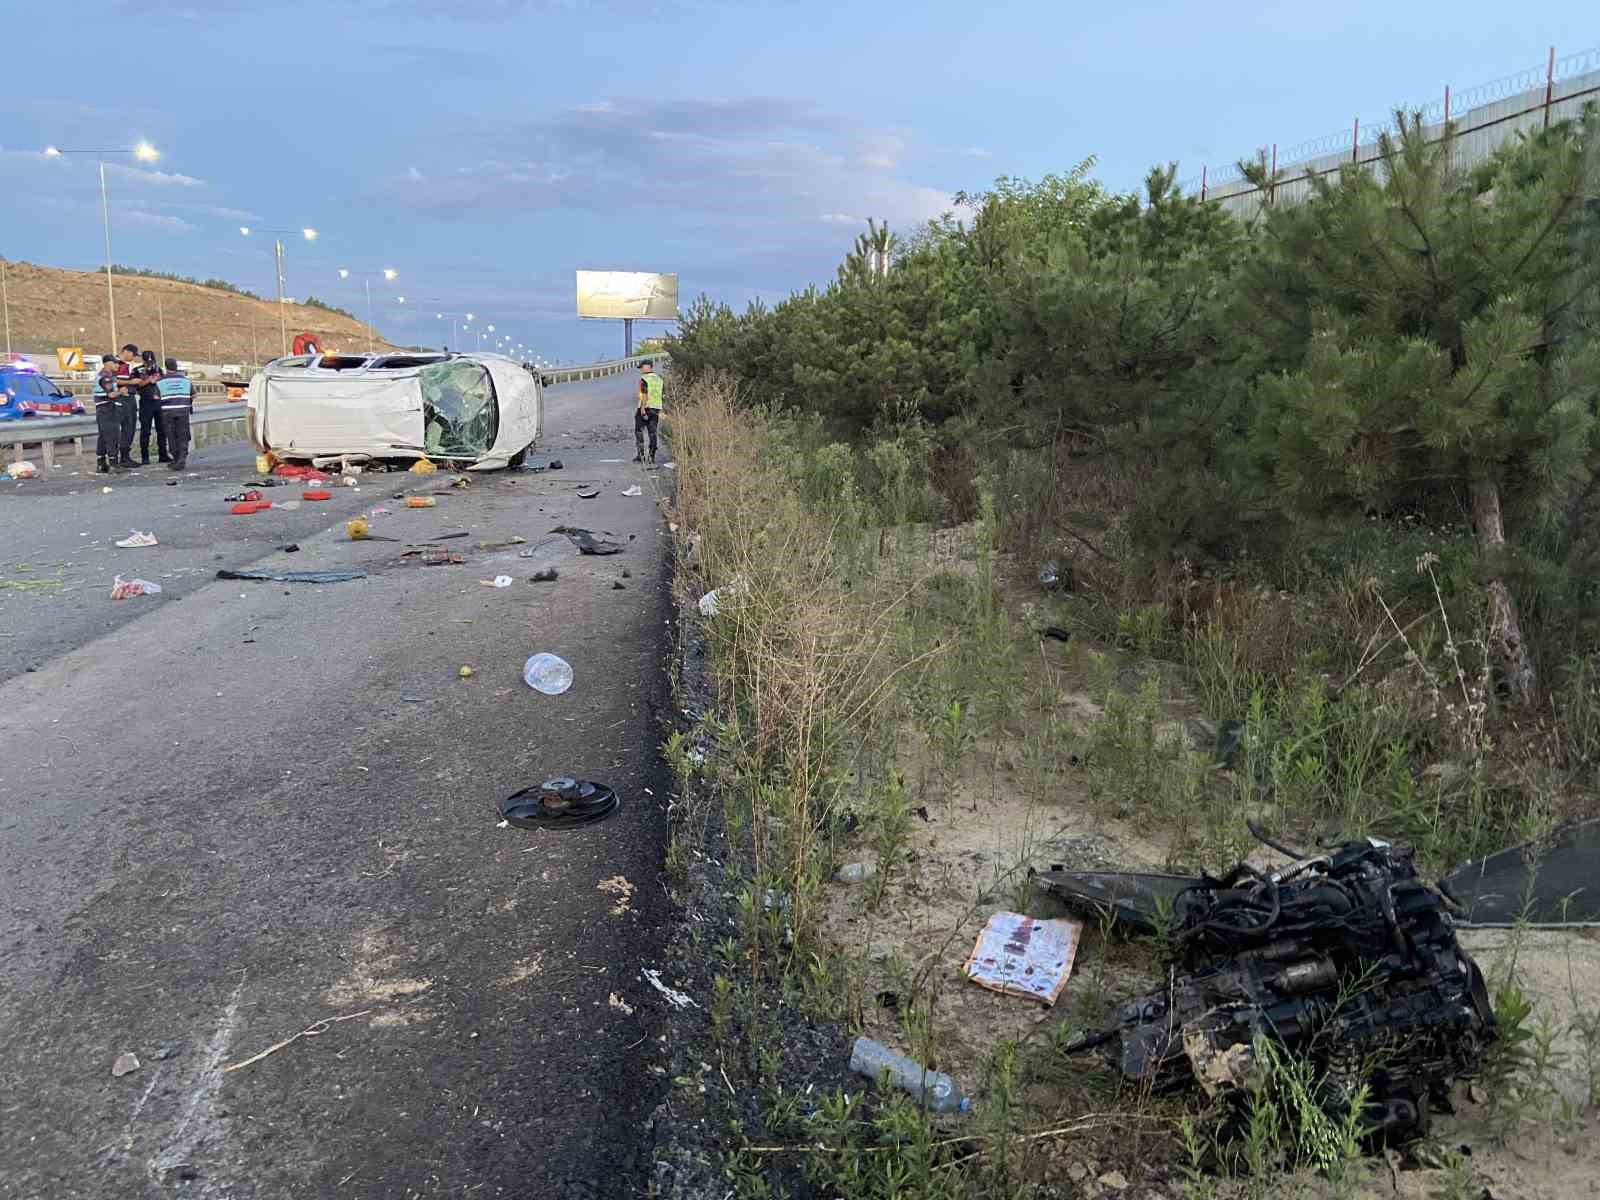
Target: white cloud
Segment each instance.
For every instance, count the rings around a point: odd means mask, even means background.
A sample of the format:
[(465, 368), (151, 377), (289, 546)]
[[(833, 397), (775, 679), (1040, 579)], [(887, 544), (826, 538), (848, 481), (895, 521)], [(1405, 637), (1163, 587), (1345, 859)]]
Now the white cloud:
[(126, 230), (172, 234), (195, 232), (198, 227), (180, 217), (134, 208), (112, 209), (110, 216), (113, 231)]
[(204, 186), (206, 181), (192, 176), (151, 169), (138, 168), (116, 163), (106, 163), (108, 175), (116, 176), (120, 181), (155, 187), (178, 187), (187, 188)]
[(819, 219), (825, 223), (841, 225), (866, 225), (866, 219), (844, 213), (834, 212), (822, 214)]

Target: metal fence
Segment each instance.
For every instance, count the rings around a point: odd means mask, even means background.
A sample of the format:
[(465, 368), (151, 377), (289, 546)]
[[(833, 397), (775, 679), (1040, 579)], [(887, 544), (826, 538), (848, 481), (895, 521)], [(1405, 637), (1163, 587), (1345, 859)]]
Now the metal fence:
[[(1447, 122), (1455, 123), (1455, 163), (1462, 167), (1484, 159), (1520, 132), (1537, 130), (1559, 120), (1578, 117), (1587, 103), (1600, 101), (1600, 48), (1558, 58), (1553, 47), (1545, 64), (1455, 94), (1447, 85), (1438, 99), (1401, 108), (1406, 113), (1420, 112), (1425, 134), (1432, 140), (1440, 137)], [(1237, 164), (1213, 170), (1209, 167), (1180, 185), (1187, 192), (1218, 202), (1240, 219), (1254, 218), (1264, 206), (1298, 202), (1310, 193), (1309, 175), (1336, 178), (1343, 169), (1381, 164), (1380, 137), (1396, 132), (1392, 115), (1388, 120), (1370, 123), (1355, 120), (1350, 129), (1281, 149), (1276, 143), (1259, 148), (1254, 158), (1266, 169), (1268, 184), (1259, 187), (1248, 179)]]

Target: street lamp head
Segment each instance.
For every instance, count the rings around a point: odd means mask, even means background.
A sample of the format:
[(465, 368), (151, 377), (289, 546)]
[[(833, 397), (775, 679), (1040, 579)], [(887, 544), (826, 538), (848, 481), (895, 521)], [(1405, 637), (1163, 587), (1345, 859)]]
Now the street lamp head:
[(46, 147), (43, 152), (44, 156), (53, 158), (61, 156), (61, 151), (53, 145)]
[(348, 279), (350, 272), (346, 269), (340, 268), (338, 272), (340, 279)]
[(303, 237), (309, 241), (313, 241), (317, 238), (318, 234), (317, 230), (310, 228), (306, 228), (302, 230)]
[(142, 141), (134, 148), (133, 155), (140, 160), (148, 162), (158, 160), (159, 152), (148, 142)]
[(239, 232), (244, 236), (249, 236), (251, 232), (250, 226), (239, 226)]
[(398, 303), (403, 304), (406, 302), (406, 298), (403, 295), (398, 297)]
[(487, 326), (487, 331), (491, 333), (495, 332), (495, 326), (491, 324)]
[(384, 279), (388, 281), (393, 281), (397, 276), (397, 271), (393, 269), (386, 269), (383, 270)]
[(465, 320), (469, 322), (475, 319), (475, 314), (469, 312), (466, 315)]

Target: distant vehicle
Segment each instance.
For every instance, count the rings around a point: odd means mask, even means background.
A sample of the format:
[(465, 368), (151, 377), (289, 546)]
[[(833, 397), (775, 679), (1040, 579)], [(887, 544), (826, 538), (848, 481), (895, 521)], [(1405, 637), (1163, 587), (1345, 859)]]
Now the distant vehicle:
[(17, 420), (41, 416), (82, 415), (86, 410), (82, 399), (62, 389), (36, 366), (28, 362), (0, 363), (0, 420)]
[(345, 457), (357, 460), (415, 460), (422, 457), (461, 469), (484, 470), (519, 466), (542, 431), (543, 401), (541, 382), (509, 357), (495, 354), (390, 353), (368, 355), (326, 354), (290, 356), (270, 362), (250, 380), (247, 397), (249, 437), (258, 452), (272, 454), (279, 460), (304, 462)]

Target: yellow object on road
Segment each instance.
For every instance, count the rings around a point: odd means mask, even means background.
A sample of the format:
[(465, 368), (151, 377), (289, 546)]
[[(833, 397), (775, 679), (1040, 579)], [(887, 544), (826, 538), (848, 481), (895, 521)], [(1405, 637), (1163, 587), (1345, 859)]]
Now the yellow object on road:
[(435, 473), (438, 468), (429, 459), (423, 458), (417, 461), (410, 469), (410, 473), (421, 474)]
[(347, 534), (351, 540), (362, 540), (368, 537), (370, 530), (370, 524), (365, 517), (357, 517), (347, 522), (346, 528)]
[(407, 499), (406, 504), (408, 508), (424, 508), (437, 506), (434, 498), (413, 496)]

